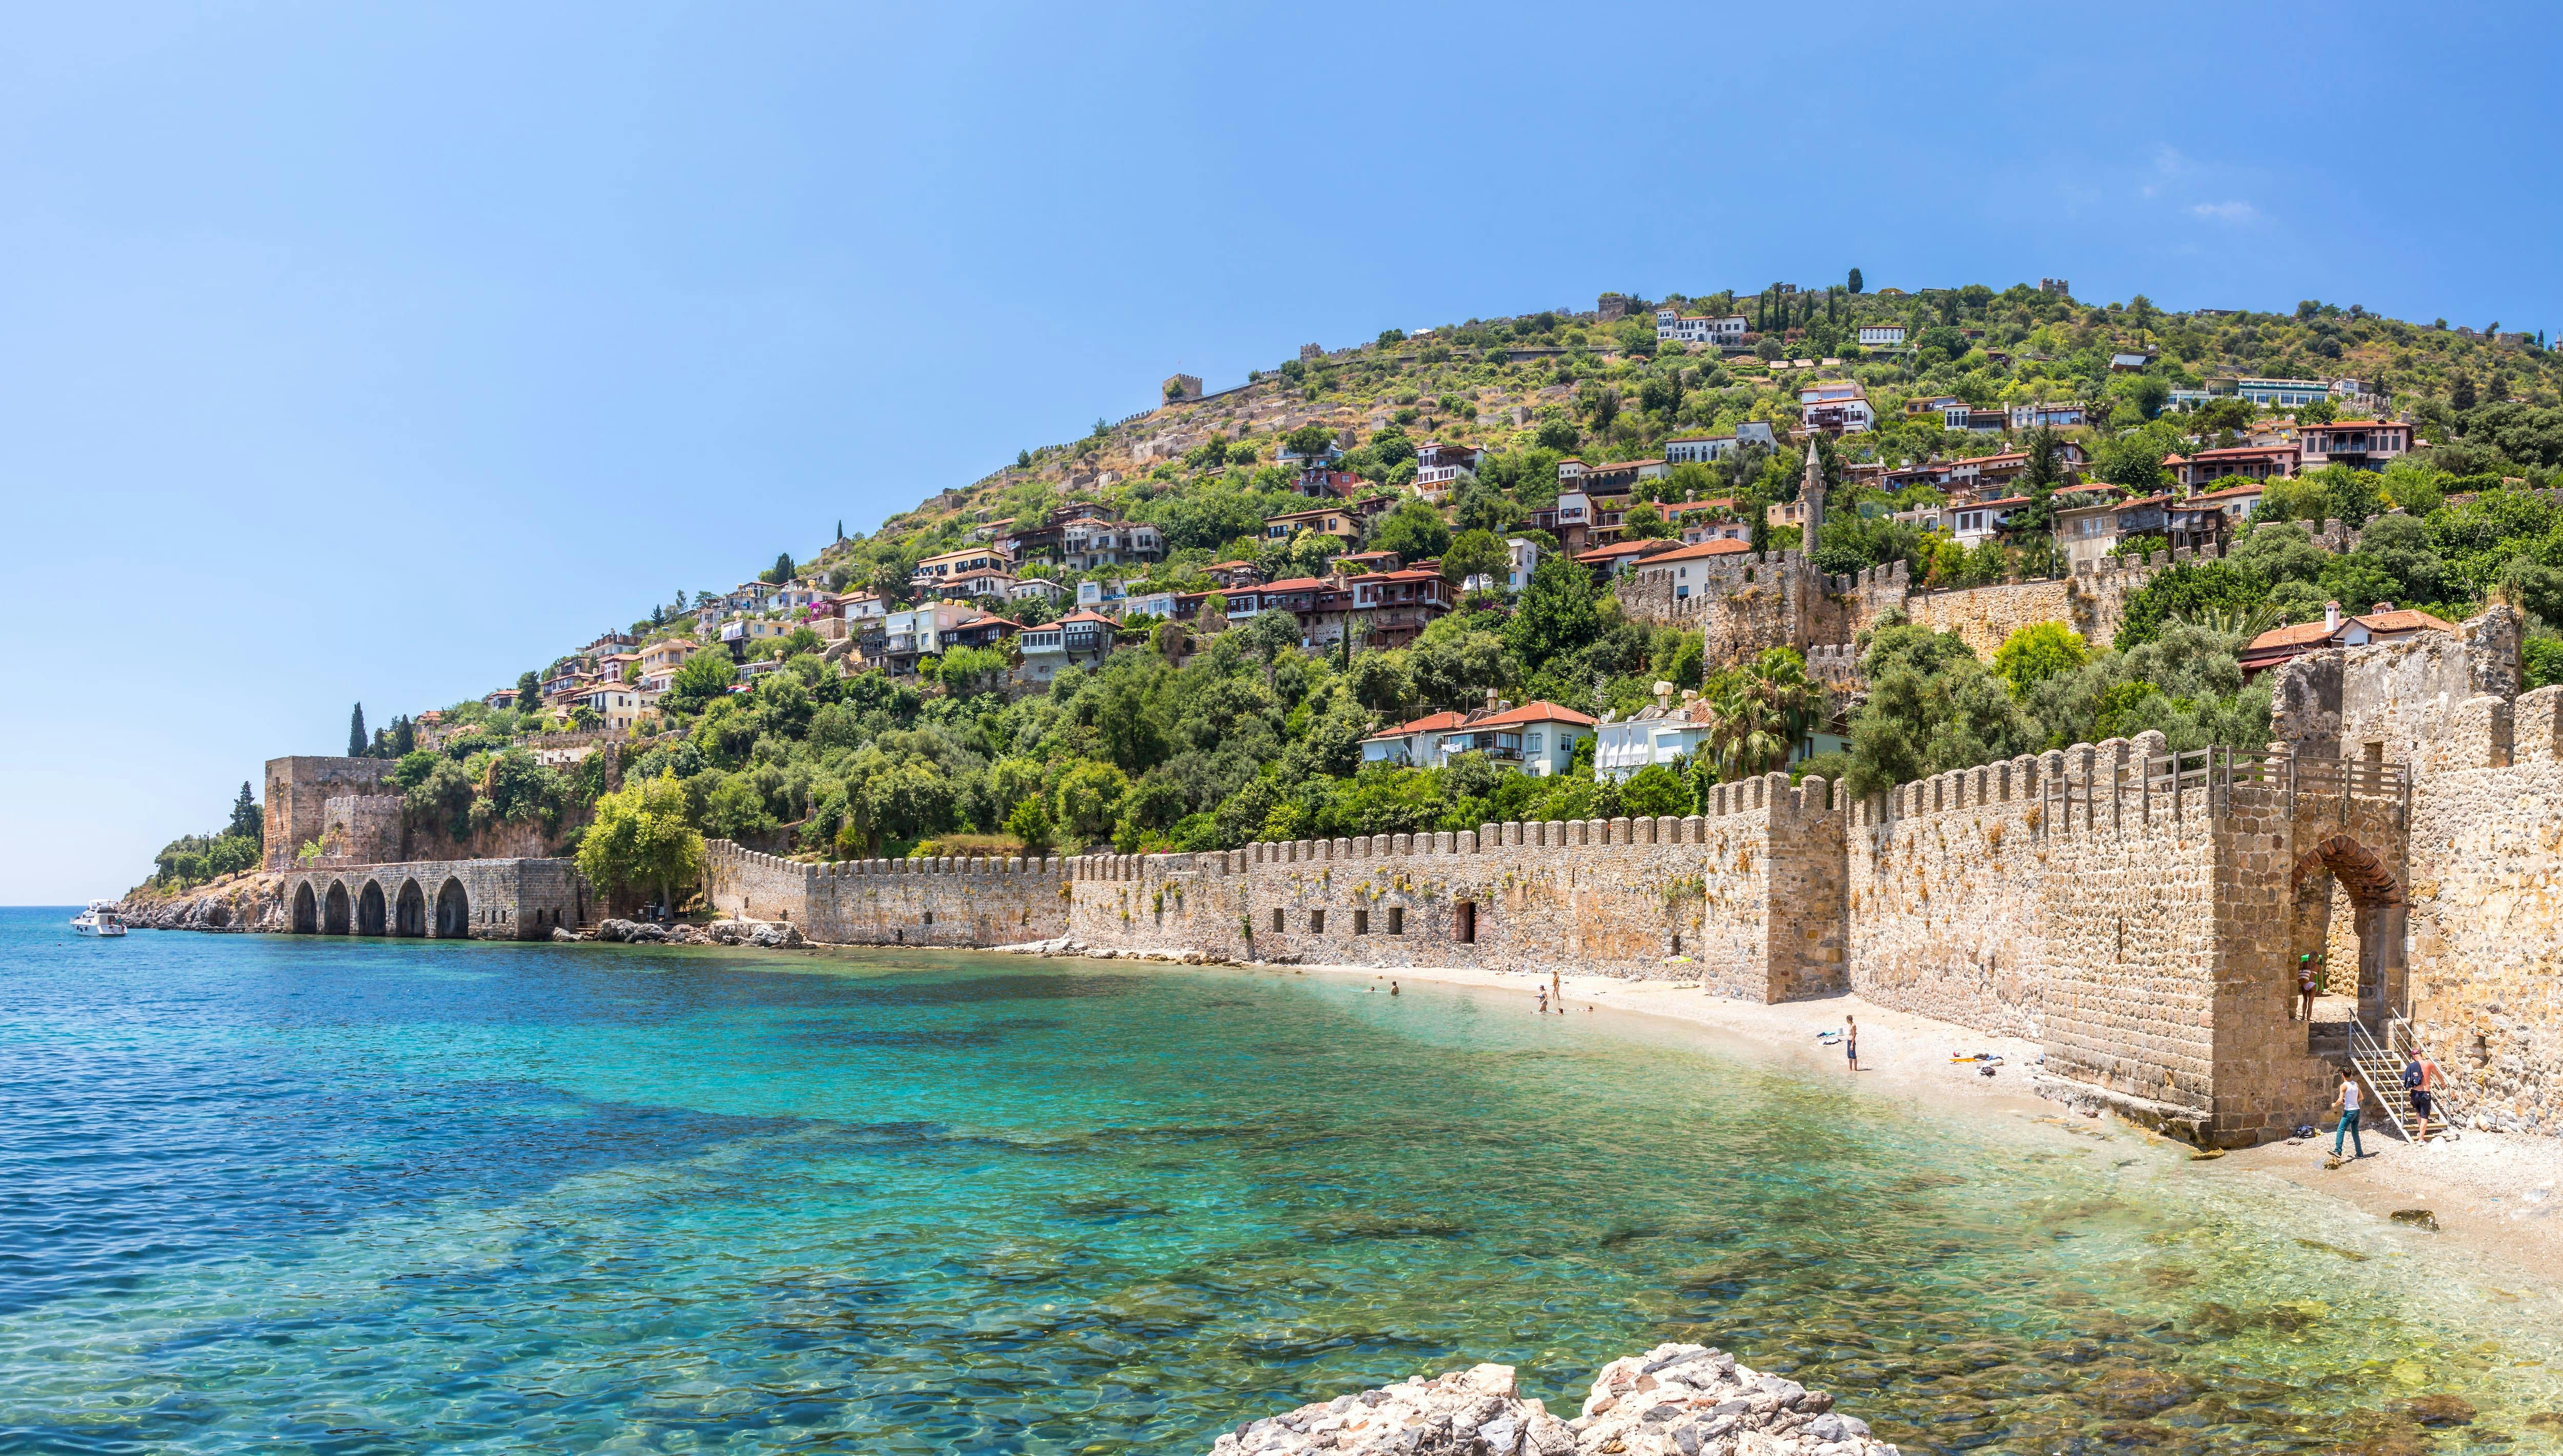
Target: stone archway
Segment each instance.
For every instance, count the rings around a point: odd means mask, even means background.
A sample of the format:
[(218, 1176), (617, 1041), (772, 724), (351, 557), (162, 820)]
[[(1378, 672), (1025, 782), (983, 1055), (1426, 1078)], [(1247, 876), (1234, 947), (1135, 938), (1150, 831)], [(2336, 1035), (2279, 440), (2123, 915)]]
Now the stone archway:
[(427, 934), (425, 895), (415, 878), (404, 880), (394, 903), (392, 934), (401, 937), (423, 937)]
[[(2295, 957), (2312, 953), (2326, 962), (2331, 990), (2337, 995), (2346, 986), (2355, 990), (2358, 1019), (2379, 1030), (2386, 1016), (2404, 1010), (2403, 946), (2408, 901), (2405, 888), (2381, 855), (2350, 833), (2338, 832), (2323, 837), (2299, 855), (2290, 874), (2294, 913), (2291, 935), (2290, 979)], [(2342, 966), (2328, 951), (2335, 940), (2355, 943), (2354, 964)], [(2351, 921), (2343, 928), (2333, 924), (2335, 885), (2345, 900)], [(2336, 928), (2349, 934), (2335, 937)]]
[(352, 921), (350, 896), (343, 882), (333, 880), (325, 895), (322, 906), (321, 933), (331, 935), (345, 935), (349, 933)]
[(355, 933), (363, 936), (378, 937), (387, 934), (388, 920), (386, 899), (379, 881), (368, 879), (356, 900)]
[(436, 898), (435, 933), (438, 938), (468, 938), (471, 932), (470, 907), (467, 893), (458, 878), (449, 877), (440, 888)]
[(295, 934), (314, 934), (318, 927), (318, 910), (316, 897), (309, 881), (305, 880), (297, 883), (293, 897), (291, 929)]

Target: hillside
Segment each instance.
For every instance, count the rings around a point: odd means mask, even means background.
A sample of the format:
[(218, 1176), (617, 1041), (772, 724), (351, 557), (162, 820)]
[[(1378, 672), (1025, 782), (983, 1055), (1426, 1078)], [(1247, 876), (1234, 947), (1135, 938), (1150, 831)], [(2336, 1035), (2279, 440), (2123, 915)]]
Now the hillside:
[[(2288, 313), (2162, 312), (2143, 297), (2099, 306), (2028, 286), (1606, 298), (1597, 310), (1473, 320), (1327, 352), (1311, 346), (1234, 389), (1177, 401), (1058, 444), (765, 574), (799, 595), (707, 591), (649, 609), (622, 647), (596, 642), (517, 679), (527, 700), (558, 684), (627, 683), (645, 703), (645, 727), (564, 768), (535, 761), (533, 734), (595, 719), (560, 690), (541, 709), (469, 702), (393, 721), (363, 751), (394, 758), (413, 832), (454, 840), (503, 829), (566, 852), (606, 796), (654, 784), (699, 832), (811, 855), (904, 854), (923, 846), (1216, 848), (1264, 838), (1469, 827), (1493, 819), (1685, 813), (1718, 783), (1782, 767), (1843, 777), (1862, 791), (2057, 744), (2159, 728), (2176, 747), (2264, 742), (2269, 709), (2237, 660), (2261, 630), (2386, 600), (2458, 622), (2496, 598), (2526, 610), (2531, 681), (2562, 674), (2563, 513), (2542, 493), (2563, 463), (2563, 374), (2541, 340), (2307, 302)], [(1805, 632), (1744, 651), (1678, 610), (1634, 606), (1608, 564), (1571, 559), (1592, 543), (1736, 535), (1713, 551), (1796, 547), (1803, 391), (1821, 384), (1865, 402), (1875, 428), (1811, 435), (1827, 498), (1814, 584), (1900, 562), (1911, 590), (1982, 589), (2066, 571), (2058, 510), (2199, 499), (2177, 477), (2211, 450), (2303, 452), (2308, 430), (2352, 410), (2409, 422), (2417, 447), (2368, 470), (2333, 462), (2269, 484), (2251, 519), (2213, 520), (2206, 559), (2140, 574), (2112, 636), (2035, 621), (1992, 642), (1908, 623), (1901, 604), (1841, 621), (1840, 663), (1811, 679)], [(1018, 636), (1076, 605), (1015, 596), (982, 642), (887, 654), (837, 614), (869, 596), (890, 611), (916, 600), (919, 561), (1033, 531), (1071, 506), (1156, 528), (1163, 559), (1136, 564), (1004, 563), (1006, 581), (1113, 584), (1102, 600), (1169, 592), (1180, 623), (1128, 609), (1102, 628), (1102, 654), (1030, 678)], [(1442, 570), (1420, 631), (1356, 631), (1351, 612), (1240, 612), (1215, 590), (1251, 577), (1350, 599), (1357, 549)], [(1504, 749), (1366, 763), (1365, 738), (1432, 711), (1495, 723), (1487, 700), (1548, 715), (1558, 773), (1530, 772), (1538, 725)], [(1648, 462), (1608, 515), (1570, 532), (1558, 516), (1561, 460)], [(1685, 725), (1679, 755), (1597, 775), (1595, 724), (1646, 712)], [(229, 831), (172, 843), (155, 881), (175, 888), (245, 864), (254, 816)], [(1436, 443), (1476, 453), (1474, 473), (1419, 491), (1417, 450)], [(1697, 322), (1742, 316), (1727, 345), (1658, 340), (1657, 307)], [(1972, 542), (1937, 512), (2006, 491), (2007, 521)], [(2237, 394), (2244, 380), (2315, 380), (2324, 397), (2276, 408)], [(1352, 533), (1266, 524), (1324, 502), (1346, 506)], [(639, 657), (716, 647), (724, 629), (746, 639), (649, 679)], [(2108, 548), (2122, 562), (2172, 543), (2128, 526)], [(1507, 539), (1538, 550), (1526, 583), (1504, 586)], [(1667, 442), (1707, 440), (1717, 457), (1661, 464)], [(1861, 331), (1901, 327), (1902, 345), (1863, 348)]]

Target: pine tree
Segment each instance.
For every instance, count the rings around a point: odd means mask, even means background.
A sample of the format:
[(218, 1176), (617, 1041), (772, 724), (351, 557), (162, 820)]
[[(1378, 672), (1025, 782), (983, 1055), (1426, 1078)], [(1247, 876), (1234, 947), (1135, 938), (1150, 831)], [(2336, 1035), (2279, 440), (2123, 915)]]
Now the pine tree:
[(1850, 293), (1856, 295), (1862, 293), (1866, 287), (1862, 272), (1859, 268), (1855, 267), (1849, 271), (1847, 285)]
[(2477, 401), (2476, 388), (2469, 375), (2460, 374), (2452, 386), (2450, 402), (2453, 409), (2459, 412), (2465, 412), (2474, 408)]
[(350, 724), (347, 757), (362, 757), (366, 755), (368, 741), (363, 710), (360, 701), (353, 706)]
[(253, 840), (263, 840), (263, 816), (252, 795), (251, 785), (245, 780), (233, 807), (226, 832), (247, 837)]

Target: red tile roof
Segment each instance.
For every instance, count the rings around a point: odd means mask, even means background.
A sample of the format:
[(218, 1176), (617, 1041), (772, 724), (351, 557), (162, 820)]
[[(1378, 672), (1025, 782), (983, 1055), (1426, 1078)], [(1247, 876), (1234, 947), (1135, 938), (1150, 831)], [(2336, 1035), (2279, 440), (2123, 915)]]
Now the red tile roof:
[(1465, 726), (1474, 729), (1555, 721), (1590, 727), (1596, 723), (1593, 718), (1542, 699), (1505, 712), (1476, 719)]
[(1454, 711), (1445, 711), (1426, 716), (1397, 727), (1367, 736), (1363, 742), (1410, 736), (1419, 732), (1442, 731), (1456, 728), (1466, 723), (1466, 714)]
[(1752, 549), (1748, 541), (1726, 538), (1720, 538), (1701, 542), (1646, 559), (1641, 565), (1653, 567), (1673, 562), (1683, 562), (1717, 556), (1746, 553)]

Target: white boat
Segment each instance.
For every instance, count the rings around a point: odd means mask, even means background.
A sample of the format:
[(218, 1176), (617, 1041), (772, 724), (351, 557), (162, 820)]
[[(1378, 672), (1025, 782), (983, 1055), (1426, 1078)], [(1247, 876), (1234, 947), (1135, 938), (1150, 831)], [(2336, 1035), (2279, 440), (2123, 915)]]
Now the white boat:
[(71, 925), (78, 934), (104, 938), (123, 937), (128, 931), (112, 901), (92, 901), (83, 913), (73, 918)]

